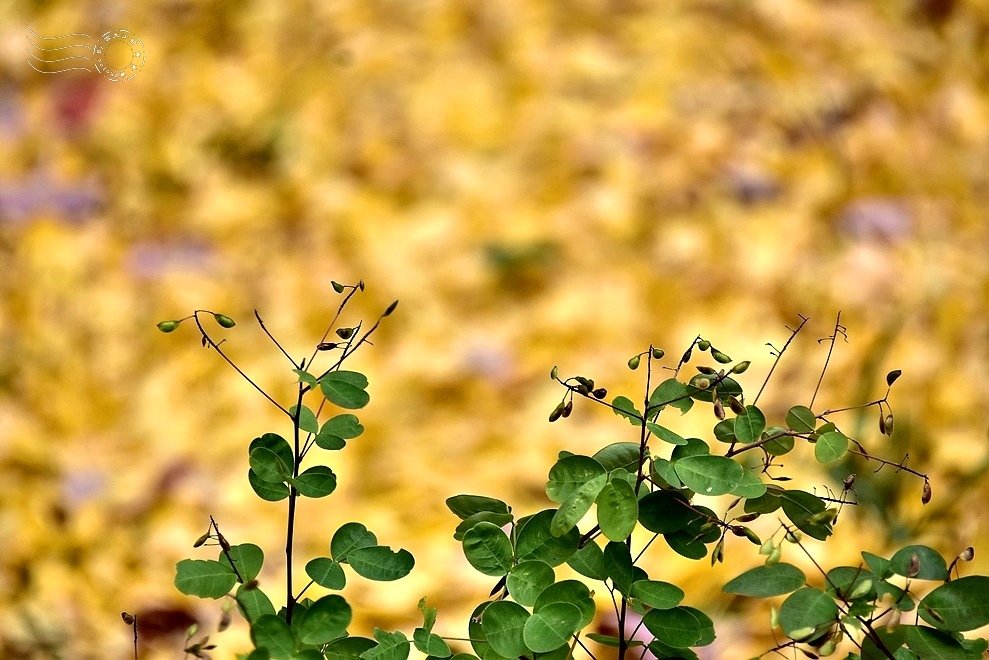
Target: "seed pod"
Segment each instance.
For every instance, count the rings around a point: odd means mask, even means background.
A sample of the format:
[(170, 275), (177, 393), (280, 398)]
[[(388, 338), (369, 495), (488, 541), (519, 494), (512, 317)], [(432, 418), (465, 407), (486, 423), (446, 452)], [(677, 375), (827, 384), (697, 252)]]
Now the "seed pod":
[(388, 317), (394, 312), (398, 305), (399, 301), (395, 300), (394, 302), (389, 305), (389, 306), (382, 315), (382, 317)]
[(852, 489), (856, 478), (856, 474), (852, 473), (847, 476), (843, 481), (844, 489), (848, 490)]
[(791, 531), (788, 531), (785, 536), (786, 540), (792, 543), (799, 543), (802, 538), (802, 532), (795, 530)]
[(922, 496), (922, 504), (926, 505), (926, 504), (930, 502), (932, 497), (932, 491), (929, 480), (925, 480)]
[(712, 348), (711, 350), (711, 354), (714, 360), (720, 363), (725, 364), (729, 363), (733, 360), (728, 355), (716, 349)]
[(816, 632), (816, 628), (812, 626), (804, 627), (793, 630), (789, 633), (789, 637), (795, 641), (799, 642), (809, 638)]
[(572, 399), (566, 403), (563, 409), (562, 416), (564, 418), (568, 418), (572, 412), (573, 406)]
[(187, 639), (191, 638), (198, 632), (199, 628), (199, 623), (193, 623), (187, 628), (186, 635)]
[(918, 554), (914, 553), (911, 556), (907, 571), (907, 577), (915, 577), (919, 573), (920, 569), (920, 560)]
[(170, 333), (177, 329), (181, 321), (175, 320), (169, 320), (167, 321), (163, 321), (158, 323), (156, 327), (163, 333)]
[(652, 355), (653, 359), (660, 360), (665, 356), (665, 352), (662, 349), (654, 348), (652, 350)]
[(594, 381), (585, 377), (577, 376), (573, 379), (586, 387), (588, 391), (593, 390), (594, 388)]
[(218, 534), (218, 541), (221, 547), (224, 552), (229, 552), (231, 547), (228, 541), (222, 535)]
[(554, 366), (552, 370), (551, 369), (550, 377), (553, 381), (558, 379), (558, 367)]
[(879, 420), (879, 427), (881, 434), (886, 435), (885, 416), (880, 409)]
[(353, 336), (354, 332), (354, 328), (338, 328), (335, 332), (340, 338), (345, 340), (349, 339)]
[(746, 536), (746, 527), (739, 525), (734, 525), (729, 528), (734, 535), (739, 537)]
[(332, 350), (337, 348), (337, 343), (331, 342), (322, 342), (317, 345), (317, 350), (320, 351)]
[(891, 413), (886, 416), (885, 421), (885, 429), (886, 435), (891, 437), (893, 435), (894, 423), (894, 418)]
[(590, 393), (599, 400), (604, 398), (607, 394), (607, 388), (597, 388)]
[(331, 281), (331, 285), (334, 291), (339, 294), (343, 292), (344, 290), (344, 286), (336, 281)]
[(230, 611), (225, 611), (221, 614), (221, 618), (218, 623), (217, 632), (222, 632), (226, 630), (230, 626), (232, 617)]
[(958, 557), (963, 561), (973, 561), (975, 552), (974, 547), (968, 546)]
[(892, 386), (893, 383), (899, 378), (903, 371), (896, 369), (898, 370), (893, 370), (889, 372), (886, 377), (886, 381), (888, 386)]
[(244, 584), (243, 588), (246, 592), (257, 588), (259, 584), (258, 579), (253, 579), (248, 582)]
[(579, 383), (575, 388), (577, 392), (584, 396), (588, 396), (590, 393), (590, 389), (583, 383)]
[(759, 550), (759, 554), (768, 555), (777, 547), (775, 543), (771, 537), (765, 541), (761, 545)]
[(740, 516), (735, 519), (738, 522), (750, 522), (759, 518), (761, 514), (757, 512), (753, 512), (755, 513), (750, 513)]
[(685, 351), (685, 352), (681, 358), (680, 363), (684, 364), (690, 361), (692, 353), (692, 346)]
[(713, 566), (715, 562), (724, 563), (724, 538), (722, 537), (717, 544), (712, 552), (711, 561), (711, 565)]
[(636, 370), (640, 363), (640, 356), (636, 355), (629, 359), (627, 364), (630, 370)]
[(696, 368), (700, 373), (708, 375), (716, 375), (717, 371), (713, 368), (706, 366), (697, 366)]
[(821, 657), (826, 657), (834, 654), (837, 649), (837, 642), (834, 638), (824, 643), (818, 650)]
[(712, 344), (706, 340), (699, 340), (696, 345), (699, 350), (704, 351), (708, 350)]
[(135, 616), (130, 614), (126, 612), (121, 612), (121, 617), (124, 622), (128, 625), (132, 625), (136, 620)]
[(199, 537), (195, 542), (193, 546), (195, 548), (201, 547), (211, 536), (209, 532), (206, 532)]
[(706, 390), (710, 385), (710, 381), (708, 378), (700, 377), (691, 380), (691, 384), (698, 389), (702, 390)]
[(358, 284), (358, 286), (359, 290), (363, 292), (365, 289), (365, 284), (363, 280), (360, 280)]
[(565, 407), (562, 402), (555, 407), (549, 416), (548, 420), (552, 423), (558, 420), (562, 415), (564, 411)]
[(735, 374), (742, 374), (747, 370), (751, 363), (750, 361), (744, 361), (738, 363), (732, 367), (731, 372)]
[(769, 554), (765, 561), (765, 565), (770, 566), (778, 564), (781, 559), (782, 555), (782, 548), (779, 546), (775, 546)]
[(231, 318), (223, 314), (215, 313), (214, 317), (216, 321), (221, 327), (229, 329), (236, 325), (235, 321)]
[(865, 596), (872, 588), (874, 582), (870, 579), (865, 579), (858, 584), (847, 596), (848, 600), (853, 600)]
[(744, 527), (745, 537), (751, 542), (756, 545), (761, 545), (762, 541), (754, 531), (747, 527)]
[(720, 398), (714, 398), (713, 410), (716, 417), (719, 421), (725, 419), (725, 413), (724, 406)]
[(729, 396), (729, 405), (732, 411), (739, 415), (743, 415), (747, 412), (745, 407), (735, 396)]

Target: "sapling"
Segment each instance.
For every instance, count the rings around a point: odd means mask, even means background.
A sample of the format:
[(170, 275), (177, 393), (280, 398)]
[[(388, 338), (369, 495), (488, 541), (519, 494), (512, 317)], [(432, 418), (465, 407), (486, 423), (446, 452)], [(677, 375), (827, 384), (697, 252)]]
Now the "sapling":
[[(545, 491), (551, 506), (521, 517), (506, 502), (482, 495), (460, 494), (445, 502), (459, 521), (453, 534), (470, 566), (494, 582), (490, 595), (473, 609), (463, 639), (434, 634), (437, 612), (422, 599), (417, 606), (424, 622), (411, 633), (374, 629), (370, 638), (349, 634), (353, 611), (341, 594), (305, 597), (313, 585), (332, 591), (344, 589), (349, 571), (373, 580), (395, 580), (407, 575), (415, 563), (408, 551), (388, 548), (360, 522), (346, 523), (331, 536), (328, 555), (309, 560), (304, 568), (308, 581), (300, 590), (293, 574), (297, 497), (328, 497), (336, 488), (336, 476), (327, 465), (301, 466), (312, 450), (340, 451), (364, 430), (354, 413), (325, 411), (327, 405), (346, 411), (363, 408), (370, 401), (365, 375), (342, 367), (398, 305), (390, 305), (370, 328), (335, 326), (346, 304), (365, 285), (332, 284), (333, 291), (345, 297), (309, 359), (295, 360), (269, 332), (256, 311), (258, 325), (291, 364), (297, 383), (294, 403), (281, 404), (238, 367), (202, 323), (211, 315), (223, 329), (236, 325), (228, 316), (199, 310), (186, 318), (159, 323), (160, 331), (172, 332), (191, 319), (205, 347), (211, 348), (285, 416), (291, 441), (276, 433), (261, 434), (248, 445), (248, 482), (260, 499), (286, 503), (285, 601), (277, 611), (258, 578), (265, 555), (258, 544), (229, 542), (214, 518), (194, 545), (219, 547), (216, 559), (186, 559), (177, 563), (175, 583), (182, 593), (234, 603), (249, 625), (254, 649), (240, 658), (291, 660), (341, 659), (402, 660), (415, 648), (429, 658), (562, 660), (582, 654), (592, 658), (699, 658), (693, 649), (715, 642), (715, 624), (680, 587), (664, 579), (655, 555), (662, 547), (690, 559), (723, 562), (748, 548), (765, 562), (732, 578), (723, 588), (726, 593), (753, 598), (787, 597), (772, 612), (772, 625), (786, 637), (766, 654), (823, 657), (849, 647), (847, 658), (981, 658), (989, 642), (960, 634), (989, 624), (989, 576), (959, 576), (961, 563), (973, 560), (975, 550), (966, 547), (949, 565), (934, 548), (909, 544), (886, 558), (864, 551), (858, 565), (824, 569), (808, 549), (808, 539), (827, 542), (844, 507), (855, 505), (855, 475), (846, 475), (839, 492), (792, 488), (777, 459), (799, 450), (830, 466), (851, 454), (922, 480), (920, 499), (926, 505), (933, 496), (929, 476), (905, 463), (876, 457), (841, 428), (841, 412), (876, 408), (882, 434), (893, 435), (894, 417), (888, 396), (901, 371), (888, 372), (884, 397), (861, 405), (822, 409), (815, 405), (836, 341), (846, 334), (838, 316), (818, 383), (808, 401), (790, 406), (782, 419), (772, 423), (757, 405), (781, 357), (809, 320), (803, 317), (780, 350), (771, 346), (775, 359), (755, 396), (749, 400), (741, 383), (751, 363), (736, 360), (699, 335), (673, 364), (663, 364), (667, 353), (652, 345), (627, 360), (628, 368), (644, 374), (638, 400), (618, 395), (586, 375), (562, 377), (555, 366), (549, 375), (564, 391), (549, 417), (551, 423), (571, 417), (578, 399), (611, 410), (630, 436), (585, 455), (562, 451), (549, 473)], [(714, 426), (707, 439), (681, 436), (673, 427), (677, 417), (696, 407), (710, 406)], [(595, 593), (606, 594), (615, 625), (608, 633), (591, 629), (598, 617)], [(185, 648), (187, 656), (207, 657), (214, 644), (192, 634)], [(783, 556), (804, 553), (818, 573), (812, 579)], [(125, 613), (124, 620), (134, 628), (136, 655), (139, 621)], [(917, 585), (926, 582), (940, 584), (926, 594)], [(558, 574), (564, 564), (581, 579)], [(329, 356), (318, 370), (313, 365), (320, 356)]]

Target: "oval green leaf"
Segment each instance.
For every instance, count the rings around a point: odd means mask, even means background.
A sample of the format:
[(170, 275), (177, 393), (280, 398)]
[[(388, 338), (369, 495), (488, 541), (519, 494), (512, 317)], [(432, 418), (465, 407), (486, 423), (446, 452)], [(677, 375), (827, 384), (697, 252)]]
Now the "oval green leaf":
[(839, 612), (834, 597), (818, 589), (810, 587), (803, 587), (789, 596), (780, 607), (779, 618), (780, 624), (785, 634), (792, 637), (792, 632), (810, 628), (816, 630), (830, 625), (837, 620)]
[(989, 599), (985, 598), (989, 590), (989, 577), (977, 575), (973, 575), (960, 578), (939, 586), (922, 599), (918, 607), (919, 614), (924, 620), (939, 629), (955, 632), (962, 632), (976, 629), (989, 624)]
[(291, 660), (296, 650), (296, 640), (294, 634), (287, 624), (276, 614), (261, 616), (251, 628), (251, 634), (252, 640), (257, 648), (265, 648), (268, 652), (271, 660)]
[(576, 455), (569, 455), (556, 462), (549, 472), (549, 478), (545, 488), (547, 496), (553, 501), (560, 504), (567, 500), (577, 491), (594, 479), (607, 474), (605, 468), (591, 457)]
[(650, 632), (663, 643), (675, 648), (688, 648), (694, 646), (702, 646), (710, 644), (715, 638), (713, 623), (709, 617), (695, 608), (682, 606), (669, 609), (654, 609), (649, 611), (643, 619), (643, 623)]
[(463, 550), (466, 558), (476, 570), (486, 575), (500, 577), (506, 575), (512, 567), (513, 549), (509, 538), (502, 529), (490, 522), (480, 522), (465, 533), (463, 539)]
[(798, 405), (791, 408), (787, 413), (785, 419), (787, 426), (792, 430), (799, 433), (810, 433), (815, 430), (816, 418), (812, 410), (806, 406)]
[[(945, 580), (948, 576), (947, 566), (944, 558), (936, 551), (928, 546), (920, 545), (912, 545), (901, 548), (890, 559), (890, 569), (898, 575), (927, 580)], [(910, 568), (913, 555), (917, 555), (919, 571), (910, 576)]]
[(327, 557), (319, 557), (308, 562), (305, 567), (306, 574), (317, 584), (325, 588), (338, 590), (343, 589), (346, 583), (346, 577), (341, 565), (337, 562)]
[(601, 474), (580, 486), (567, 497), (556, 512), (551, 522), (550, 531), (553, 536), (560, 536), (566, 533), (578, 523), (588, 511), (607, 482), (607, 475)]
[(523, 639), (526, 646), (529, 650), (539, 653), (549, 652), (566, 645), (579, 628), (582, 616), (577, 607), (569, 603), (561, 602), (549, 604), (535, 612), (525, 621), (523, 629)]
[(805, 585), (806, 578), (803, 572), (797, 567), (784, 563), (774, 565), (756, 567), (741, 574), (724, 585), (722, 590), (728, 593), (760, 598), (780, 595), (792, 592)]
[(850, 440), (843, 434), (837, 431), (832, 431), (823, 434), (819, 437), (815, 446), (815, 456), (818, 461), (823, 464), (831, 463), (840, 459), (846, 454)]
[(638, 580), (631, 585), (630, 595), (649, 607), (656, 609), (671, 609), (679, 605), (685, 595), (684, 591), (675, 585), (666, 582), (650, 580)]
[(523, 637), (525, 624), (530, 615), (528, 611), (519, 604), (509, 601), (497, 601), (486, 606), (482, 615), (482, 629), (487, 642), (493, 651), (506, 658), (516, 658), (524, 654), (528, 651)]
[(356, 548), (347, 552), (347, 562), (360, 576), (377, 581), (393, 581), (408, 575), (414, 566), (414, 558), (407, 550), (401, 549), (394, 551), (385, 546), (374, 546), (370, 547)]
[(333, 594), (321, 598), (311, 605), (304, 614), (298, 629), (300, 641), (307, 644), (324, 644), (346, 635), (346, 630), (352, 619), (352, 611), (350, 606), (343, 597)]
[(271, 483), (283, 483), (291, 474), (291, 464), (285, 463), (278, 454), (264, 447), (257, 447), (250, 452), (249, 464), (252, 471), (263, 481)]
[(636, 526), (639, 512), (638, 500), (631, 484), (623, 480), (613, 480), (602, 488), (596, 499), (598, 524), (603, 534), (609, 539), (615, 541), (623, 540), (629, 536)]
[(248, 474), (248, 480), (252, 488), (261, 499), (268, 501), (278, 501), (289, 496), (289, 487), (283, 483), (274, 483), (262, 480), (251, 468)]
[(686, 486), (700, 495), (715, 496), (730, 493), (740, 482), (743, 477), (744, 469), (739, 463), (727, 457), (712, 455), (698, 455), (684, 458), (674, 462), (674, 468), (677, 475)]
[(299, 494), (311, 498), (319, 498), (327, 496), (335, 490), (336, 486), (336, 477), (330, 468), (326, 466), (314, 466), (309, 468), (297, 477), (291, 480)]
[(236, 576), (228, 565), (217, 561), (184, 559), (178, 562), (176, 566), (175, 586), (183, 594), (201, 597), (218, 599), (226, 595), (233, 587), (236, 582)]
[(571, 527), (569, 531), (559, 536), (554, 536), (550, 531), (550, 527), (555, 511), (551, 509), (547, 509), (527, 518), (521, 525), (517, 533), (516, 552), (516, 557), (519, 562), (533, 559), (543, 561), (552, 566), (558, 566), (566, 561), (576, 552), (580, 539), (580, 533), (576, 527)]
[(237, 588), (236, 599), (240, 610), (246, 620), (250, 623), (256, 622), (261, 616), (268, 615), (274, 615), (275, 611), (274, 607), (267, 595), (259, 588), (255, 587), (245, 589), (246, 585), (242, 584)]
[(745, 407), (745, 414), (736, 416), (734, 426), (734, 434), (738, 441), (745, 444), (752, 443), (759, 439), (766, 426), (766, 419), (764, 414), (755, 406), (749, 405)]
[(257, 577), (263, 565), (264, 557), (262, 549), (254, 544), (247, 543), (229, 547), (229, 551), (219, 553), (218, 561), (227, 566), (231, 566), (228, 556), (233, 560), (233, 565), (244, 582), (249, 582)]
[(362, 524), (357, 522), (350, 522), (341, 526), (334, 534), (330, 543), (330, 553), (333, 559), (339, 562), (345, 562), (350, 551), (359, 548), (377, 546), (377, 537)]
[(568, 565), (580, 574), (595, 580), (603, 580), (607, 578), (607, 573), (604, 561), (603, 552), (594, 540), (589, 540), (584, 546), (576, 551), (572, 555), (567, 561)]
[(553, 568), (544, 562), (536, 560), (531, 560), (518, 564), (509, 571), (506, 581), (506, 585), (509, 593), (515, 601), (522, 605), (532, 607), (543, 590), (553, 584), (555, 577)]
[(365, 390), (368, 383), (366, 377), (356, 372), (344, 371), (337, 371), (324, 375), (320, 381), (320, 389), (327, 400), (341, 408), (350, 409), (360, 409), (367, 405), (370, 399), (369, 395)]

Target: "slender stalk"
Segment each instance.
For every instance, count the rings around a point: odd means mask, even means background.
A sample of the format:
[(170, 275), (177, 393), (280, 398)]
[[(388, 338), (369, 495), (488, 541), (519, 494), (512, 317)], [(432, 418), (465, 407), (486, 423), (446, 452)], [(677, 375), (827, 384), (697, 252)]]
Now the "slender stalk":
[(254, 312), (255, 317), (259, 324), (262, 330), (282, 353), (294, 367), (301, 369), (303, 367), (293, 359), (282, 346), (268, 330), (265, 325), (257, 309), (255, 309)]
[(776, 367), (780, 361), (783, 355), (792, 341), (810, 319), (799, 314), (801, 321), (800, 325), (795, 329), (791, 330), (791, 334), (781, 350), (776, 351), (776, 358), (751, 405), (757, 405), (758, 400), (769, 381)]
[(837, 315), (833, 333), (826, 339), (830, 339), (829, 349), (818, 381), (808, 407), (812, 409), (827, 369), (837, 338), (840, 333), (843, 337), (845, 332), (844, 328), (840, 323), (840, 318), (841, 312), (839, 311)]
[[(293, 611), (296, 599), (293, 593), (293, 566), (294, 532), (296, 512), (296, 501), (298, 494), (294, 485), (289, 485), (286, 542), (286, 623), (291, 624)], [(303, 387), (300, 382), (295, 411), (293, 416), (294, 456), (293, 476), (298, 477), (301, 458), (300, 435), (300, 430), (299, 426), (302, 407)]]

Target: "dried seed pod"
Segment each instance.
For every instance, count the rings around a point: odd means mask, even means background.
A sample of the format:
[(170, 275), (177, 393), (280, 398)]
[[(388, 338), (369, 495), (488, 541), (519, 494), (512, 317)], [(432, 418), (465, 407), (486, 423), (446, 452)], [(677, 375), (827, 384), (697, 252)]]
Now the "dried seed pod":
[(922, 504), (926, 505), (931, 501), (932, 495), (932, 489), (929, 481), (925, 480), (923, 489), (922, 498)]
[(589, 395), (590, 389), (586, 385), (582, 383), (578, 383), (578, 384), (575, 388), (576, 391), (582, 395), (585, 396)]
[(729, 405), (732, 411), (739, 415), (746, 414), (746, 409), (744, 405), (734, 396), (729, 396)]
[(738, 363), (731, 368), (731, 373), (737, 374), (741, 374), (745, 372), (749, 367), (751, 363), (750, 361), (744, 361)]
[(563, 409), (562, 416), (564, 418), (568, 418), (572, 412), (573, 406), (572, 399), (566, 403)]
[(799, 543), (802, 538), (802, 532), (795, 530), (791, 531), (788, 531), (785, 536), (786, 540), (792, 543)]
[(715, 562), (724, 563), (724, 538), (722, 537), (719, 541), (712, 552), (711, 559), (711, 565), (713, 566)]
[(136, 617), (126, 612), (121, 612), (121, 617), (124, 622), (128, 625), (133, 625), (136, 620)]
[(652, 357), (657, 360), (661, 359), (665, 356), (665, 352), (662, 349), (654, 348), (652, 350)]
[(338, 344), (333, 342), (321, 342), (316, 347), (318, 351), (323, 351), (332, 350), (337, 348)]
[(562, 415), (564, 411), (565, 407), (562, 402), (555, 407), (549, 416), (548, 421), (552, 423), (558, 420)]
[(770, 566), (778, 564), (781, 559), (782, 555), (782, 548), (779, 546), (775, 546), (771, 551), (765, 561), (765, 565)]
[(179, 326), (180, 322), (179, 320), (169, 320), (160, 322), (155, 326), (162, 332), (165, 333), (170, 333), (174, 331)]
[(232, 619), (230, 611), (222, 611), (221, 618), (218, 623), (217, 632), (222, 632), (226, 630), (230, 626)]
[(354, 328), (338, 328), (335, 332), (336, 335), (342, 339), (346, 340), (351, 338), (354, 333)]
[(919, 573), (920, 569), (920, 560), (918, 554), (912, 553), (910, 560), (907, 570), (907, 577), (915, 577)]
[(692, 347), (689, 347), (684, 353), (681, 358), (680, 362), (683, 364), (689, 362), (691, 358), (692, 352)]
[(974, 547), (968, 546), (963, 552), (958, 555), (959, 559), (963, 561), (973, 561), (975, 552)]
[(209, 532), (206, 532), (199, 537), (195, 542), (193, 546), (195, 548), (201, 547), (211, 536)]
[(708, 378), (700, 377), (691, 380), (691, 385), (701, 390), (706, 390), (710, 385), (710, 381)]
[(761, 545), (759, 550), (759, 554), (768, 555), (777, 547), (775, 543), (771, 537), (765, 541)]
[(713, 410), (715, 415), (718, 420), (724, 420), (726, 416), (725, 413), (724, 406), (720, 398), (714, 398)]
[(753, 512), (740, 516), (735, 519), (738, 522), (750, 522), (759, 518), (761, 514), (757, 512)]
[(213, 315), (216, 321), (220, 326), (228, 329), (233, 327), (236, 325), (235, 321), (231, 318), (225, 315), (217, 313), (214, 313)]
[(899, 378), (902, 373), (898, 368), (897, 370), (893, 370), (889, 372), (886, 376), (886, 381), (888, 386), (892, 386), (893, 383)]
[(395, 300), (394, 302), (389, 305), (389, 306), (382, 315), (382, 317), (388, 317), (394, 312), (398, 305), (399, 301)]
[(597, 388), (590, 393), (599, 400), (604, 398), (607, 394), (607, 388)]
[(885, 429), (886, 435), (891, 437), (893, 435), (894, 425), (894, 418), (891, 412), (890, 414), (886, 415), (885, 422)]
[(636, 355), (629, 359), (627, 365), (632, 370), (636, 370), (640, 363), (640, 356)]
[(856, 478), (856, 474), (852, 473), (845, 477), (844, 481), (843, 479), (844, 490), (850, 490), (853, 486)]
[(550, 376), (551, 380), (557, 380), (558, 378), (558, 367), (554, 366), (551, 371)]
[(879, 427), (881, 434), (886, 435), (886, 428), (885, 421), (886, 417), (884, 413), (880, 410), (879, 417)]
[(697, 366), (696, 368), (700, 373), (708, 375), (713, 375), (717, 374), (717, 370), (713, 368), (706, 366)]

